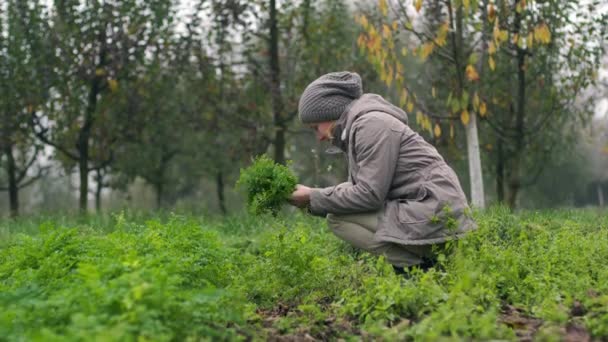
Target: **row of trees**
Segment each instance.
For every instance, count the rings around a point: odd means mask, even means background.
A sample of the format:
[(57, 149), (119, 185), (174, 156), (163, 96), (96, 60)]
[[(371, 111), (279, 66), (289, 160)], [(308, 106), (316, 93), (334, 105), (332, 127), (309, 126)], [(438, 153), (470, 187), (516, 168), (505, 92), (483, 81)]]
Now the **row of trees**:
[(89, 194), (94, 192), (98, 208), (103, 187), (124, 188), (139, 176), (155, 189), (159, 208), (171, 196), (178, 197), (192, 190), (201, 177), (215, 179), (221, 208), (225, 211), (223, 196), (225, 180), (250, 158), (271, 148), (276, 161), (284, 164), (288, 130), (297, 113), (297, 96), (313, 75), (340, 68), (355, 68), (360, 58), (353, 58), (352, 38), (354, 34), (347, 5), (341, 0), (305, 1), (239, 1), (111, 0), (95, 1), (57, 0), (48, 5), (42, 0), (7, 0), (0, 14), (0, 76), (3, 89), (0, 97), (2, 162), (12, 215), (18, 215), (18, 190), (29, 185), (46, 172), (40, 155), (51, 148), (53, 156), (68, 173), (75, 169), (79, 176), (79, 209), (87, 211)]
[(536, 182), (551, 158), (576, 146), (575, 141), (579, 137), (578, 124), (588, 122), (593, 115), (593, 101), (580, 101), (582, 92), (595, 84), (607, 34), (607, 17), (599, 1), (589, 1), (583, 4), (578, 1), (474, 0), (380, 0), (377, 12), (370, 16), (361, 15), (357, 20), (364, 30), (358, 41), (388, 86), (393, 88), (410, 112), (416, 111), (417, 120), (425, 130), (440, 140), (443, 131), (449, 128), (451, 140), (456, 124), (461, 123), (465, 132), (472, 201), (476, 207), (484, 207), (484, 194), (479, 134), (494, 147), (489, 156), (495, 163), (493, 167), (497, 198), (514, 208), (521, 189)]
[(592, 101), (581, 101), (581, 92), (593, 85), (606, 35), (606, 17), (599, 14), (597, 0), (579, 6), (578, 1), (472, 0), (384, 0), (354, 4), (341, 0), (201, 0), (189, 1), (167, 0), (54, 0), (5, 0), (0, 6), (0, 183), (0, 190), (7, 190), (12, 216), (19, 213), (19, 190), (44, 177), (51, 165), (60, 165), (67, 175), (77, 171), (79, 208), (84, 213), (92, 196), (99, 210), (103, 188), (124, 190), (136, 179), (142, 179), (155, 190), (157, 207), (168, 205), (196, 190), (202, 178), (215, 183), (220, 211), (226, 212), (225, 194), (241, 168), (255, 155), (268, 151), (280, 164), (291, 158), (303, 182), (323, 186), (322, 174), (332, 160), (296, 123), (298, 95), (311, 80), (328, 71), (353, 70), (362, 74), (366, 90), (384, 93), (417, 119), (415, 125), (459, 170), (464, 183), (470, 183), (473, 205), (484, 207), (484, 180), (495, 182), (497, 200), (515, 206), (521, 188), (536, 181), (553, 159), (572, 147), (579, 125), (590, 118)]

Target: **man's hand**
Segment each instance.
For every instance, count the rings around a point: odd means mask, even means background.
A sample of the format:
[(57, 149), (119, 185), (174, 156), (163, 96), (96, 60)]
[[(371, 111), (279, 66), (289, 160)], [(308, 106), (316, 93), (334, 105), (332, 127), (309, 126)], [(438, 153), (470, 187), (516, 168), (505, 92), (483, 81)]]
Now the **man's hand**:
[(310, 199), (311, 188), (300, 184), (296, 185), (296, 190), (292, 194), (289, 200), (288, 199), (289, 203), (295, 206), (300, 208), (304, 208), (308, 206)]

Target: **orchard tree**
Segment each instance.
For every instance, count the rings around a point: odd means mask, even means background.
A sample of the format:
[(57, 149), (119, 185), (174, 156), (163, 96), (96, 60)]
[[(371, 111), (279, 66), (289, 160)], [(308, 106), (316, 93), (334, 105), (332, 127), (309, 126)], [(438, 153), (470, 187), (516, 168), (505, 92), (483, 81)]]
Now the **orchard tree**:
[(491, 14), (488, 18), (492, 28), (491, 39), (487, 49), (490, 72), (484, 75), (483, 83), (488, 103), (488, 111), (494, 114), (484, 118), (496, 136), (496, 180), (499, 202), (505, 198), (508, 205), (514, 208), (522, 188), (535, 184), (553, 157), (559, 159), (577, 146), (579, 126), (589, 123), (593, 114), (594, 102), (585, 100), (584, 91), (595, 85), (602, 50), (602, 44), (608, 36), (605, 29), (608, 24), (606, 15), (599, 14), (599, 1), (590, 1), (582, 4), (578, 1), (512, 1), (497, 1), (488, 5)]
[(45, 7), (40, 1), (33, 0), (25, 1), (7, 0), (0, 9), (0, 146), (5, 175), (6, 184), (0, 184), (0, 190), (8, 192), (11, 216), (16, 217), (19, 212), (19, 190), (31, 184), (43, 174), (45, 168), (40, 166), (38, 162), (43, 146), (36, 142), (27, 124), (29, 115), (47, 100), (50, 82), (53, 76), (49, 62), (50, 58), (49, 53), (48, 35), (49, 29)]
[[(377, 17), (359, 16), (357, 20), (364, 30), (358, 41), (359, 46), (365, 51), (387, 85), (395, 90), (399, 96), (401, 106), (411, 113), (416, 109), (416, 121), (434, 137), (441, 136), (444, 126), (449, 122), (450, 136), (454, 136), (454, 123), (460, 121), (466, 129), (472, 202), (475, 207), (484, 207), (484, 195), (477, 118), (487, 123), (509, 151), (509, 158), (499, 157), (499, 166), (509, 164), (509, 193), (508, 202), (513, 208), (522, 180), (523, 159), (525, 155), (538, 157), (546, 155), (556, 134), (550, 132), (562, 132), (560, 128), (588, 112), (572, 105), (579, 91), (591, 84), (600, 50), (598, 43), (606, 33), (599, 34), (606, 17), (594, 17), (593, 11), (584, 11), (576, 5), (577, 1), (548, 1), (430, 0), (396, 1), (379, 0)], [(417, 60), (421, 68), (405, 68), (404, 60), (413, 64)], [(541, 172), (537, 170), (527, 177), (533, 180)], [(497, 182), (502, 182), (502, 175), (498, 171)], [(570, 18), (575, 15), (580, 15), (575, 23)]]
[(122, 83), (136, 76), (150, 51), (162, 48), (164, 34), (171, 26), (173, 16), (172, 2), (168, 0), (154, 0), (148, 1), (126, 0), (85, 1), (77, 0), (55, 0), (52, 5), (51, 30), (50, 34), (55, 61), (53, 66), (56, 72), (57, 79), (52, 88), (49, 101), (43, 110), (36, 111), (30, 119), (37, 137), (45, 143), (52, 146), (64, 158), (75, 162), (78, 166), (80, 180), (79, 191), (79, 205), (81, 213), (86, 211), (89, 188), (89, 172), (96, 166), (91, 164), (91, 141), (104, 113), (98, 106), (105, 97), (119, 96)]
[(274, 0), (265, 0), (250, 3), (247, 13), (253, 13), (253, 19), (249, 20), (244, 36), (245, 49), (244, 53), (248, 60), (249, 73), (262, 82), (259, 86), (268, 89), (263, 104), (271, 107), (271, 116), (262, 119), (264, 123), (269, 122), (269, 127), (264, 131), (269, 143), (273, 146), (274, 160), (279, 163), (285, 163), (287, 142), (290, 124), (297, 115), (297, 104), (299, 95), (307, 84), (322, 73), (347, 68), (353, 65), (352, 41), (353, 33), (349, 27), (347, 19), (351, 13), (345, 1), (337, 0), (309, 1), (284, 1), (279, 4)]
[[(469, 40), (476, 18), (476, 4), (472, 4), (468, 1), (424, 1), (438, 17), (432, 22), (425, 22), (419, 13), (423, 10), (423, 0), (395, 1), (379, 0), (377, 18), (370, 18), (362, 14), (356, 19), (365, 31), (359, 36), (358, 45), (365, 52), (387, 86), (393, 88), (399, 99), (399, 105), (412, 115), (416, 111), (416, 122), (433, 136), (438, 137), (442, 134), (442, 122), (448, 122), (450, 133), (450, 137), (454, 136), (454, 126), (459, 120), (466, 130), (472, 203), (475, 207), (481, 208), (485, 206), (484, 192), (478, 136), (477, 117), (471, 113), (486, 114), (486, 105), (478, 91), (479, 74), (475, 67), (480, 57), (475, 49), (474, 40)], [(416, 58), (412, 63), (427, 64), (431, 55), (444, 66), (444, 73), (427, 79), (425, 73), (415, 73), (405, 67), (404, 58), (411, 55)], [(413, 86), (416, 82), (421, 90), (417, 92), (413, 91)], [(418, 77), (412, 79), (412, 74)], [(482, 34), (480, 41), (484, 39)]]

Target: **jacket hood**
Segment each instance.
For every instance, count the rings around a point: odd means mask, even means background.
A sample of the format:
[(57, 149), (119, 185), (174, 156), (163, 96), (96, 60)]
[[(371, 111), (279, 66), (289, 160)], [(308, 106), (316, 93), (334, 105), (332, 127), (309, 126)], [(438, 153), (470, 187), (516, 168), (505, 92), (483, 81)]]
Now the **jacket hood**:
[(337, 122), (333, 132), (334, 137), (333, 144), (346, 152), (350, 130), (355, 120), (364, 115), (371, 112), (380, 112), (394, 117), (408, 126), (408, 119), (407, 115), (403, 110), (392, 104), (379, 95), (368, 93), (369, 94), (364, 94), (358, 99), (352, 102)]

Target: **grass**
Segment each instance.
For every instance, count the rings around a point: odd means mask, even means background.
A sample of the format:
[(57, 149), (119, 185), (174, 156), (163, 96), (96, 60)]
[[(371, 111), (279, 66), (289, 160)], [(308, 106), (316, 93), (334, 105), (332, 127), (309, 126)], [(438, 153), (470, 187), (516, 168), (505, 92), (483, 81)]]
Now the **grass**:
[(329, 233), (323, 221), (299, 214), (279, 217), (232, 217), (224, 220), (170, 214), (154, 217), (121, 213), (78, 220), (70, 217), (38, 217), (0, 223), (0, 336), (8, 341), (37, 340), (168, 340), (264, 340), (278, 336), (289, 337), (400, 340), (520, 339), (559, 340), (566, 338), (608, 339), (608, 214), (595, 211), (569, 210), (526, 212), (515, 215), (502, 207), (475, 214), (480, 229), (452, 246), (448, 255), (442, 256), (440, 265), (426, 273), (413, 273), (410, 279), (396, 276), (384, 260), (355, 250)]

